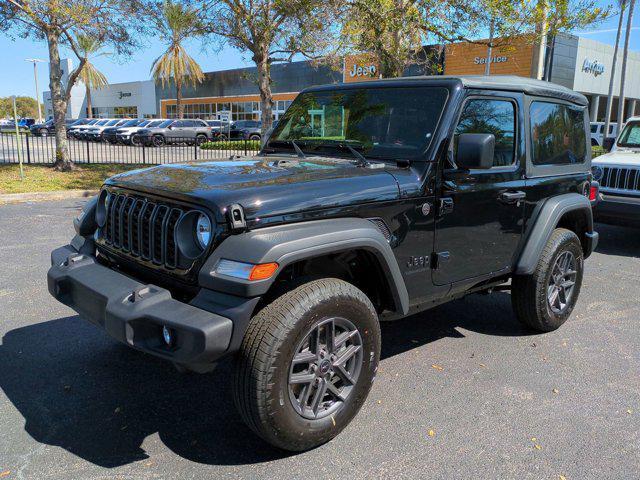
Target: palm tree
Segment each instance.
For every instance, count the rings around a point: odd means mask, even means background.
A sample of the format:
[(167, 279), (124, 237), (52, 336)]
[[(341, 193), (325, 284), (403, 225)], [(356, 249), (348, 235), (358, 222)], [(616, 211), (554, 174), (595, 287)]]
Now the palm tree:
[[(626, 0), (619, 0), (620, 11), (620, 15), (615, 45), (608, 93), (605, 117), (605, 123), (603, 133), (603, 144), (608, 135), (611, 113), (612, 108), (613, 94), (618, 53), (623, 21), (624, 13), (626, 6)], [(617, 128), (621, 128), (619, 124)]]
[(93, 65), (89, 59), (90, 56), (98, 56), (104, 54), (98, 53), (102, 46), (101, 42), (96, 38), (84, 35), (78, 35), (77, 40), (78, 47), (83, 52), (83, 57), (87, 59), (79, 75), (79, 77), (84, 84), (86, 89), (87, 118), (92, 118), (92, 112), (91, 89), (97, 89), (105, 87), (108, 83), (106, 76)]
[(151, 70), (154, 80), (161, 83), (163, 88), (172, 78), (176, 89), (176, 105), (178, 118), (184, 118), (184, 107), (182, 103), (182, 88), (185, 83), (194, 85), (203, 81), (204, 75), (198, 63), (188, 55), (182, 44), (186, 39), (202, 35), (201, 24), (198, 11), (185, 5), (168, 0), (164, 4), (160, 13), (156, 18), (156, 26), (161, 39), (168, 44), (166, 51), (153, 62)]
[(625, 40), (623, 52), (623, 59), (621, 77), (621, 83), (619, 99), (618, 116), (617, 123), (618, 121), (618, 131), (620, 131), (624, 121), (625, 99), (625, 85), (628, 53), (629, 49), (630, 33), (632, 28), (633, 14), (634, 12), (635, 0), (630, 0), (629, 10), (625, 35)]

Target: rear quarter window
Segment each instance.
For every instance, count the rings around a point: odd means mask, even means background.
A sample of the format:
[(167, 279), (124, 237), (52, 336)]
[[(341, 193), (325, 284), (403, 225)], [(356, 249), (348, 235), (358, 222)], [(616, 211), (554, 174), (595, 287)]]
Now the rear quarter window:
[(587, 160), (585, 124), (586, 109), (582, 107), (552, 102), (535, 101), (530, 104), (532, 155), (532, 163), (539, 166), (546, 165), (561, 165), (582, 164)]

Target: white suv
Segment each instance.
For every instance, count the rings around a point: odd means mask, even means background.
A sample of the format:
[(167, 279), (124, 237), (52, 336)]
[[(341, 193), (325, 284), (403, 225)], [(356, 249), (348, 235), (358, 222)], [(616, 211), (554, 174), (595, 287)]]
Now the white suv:
[(592, 170), (595, 180), (599, 182), (602, 198), (594, 210), (596, 220), (605, 223), (634, 226), (640, 227), (640, 117), (632, 117), (627, 122), (624, 128), (616, 140), (610, 153), (595, 158), (592, 162)]
[[(604, 122), (591, 122), (590, 126), (591, 136), (591, 146), (604, 146)], [(618, 132), (618, 128), (617, 123), (609, 123), (609, 132), (607, 137), (611, 137), (615, 138)]]

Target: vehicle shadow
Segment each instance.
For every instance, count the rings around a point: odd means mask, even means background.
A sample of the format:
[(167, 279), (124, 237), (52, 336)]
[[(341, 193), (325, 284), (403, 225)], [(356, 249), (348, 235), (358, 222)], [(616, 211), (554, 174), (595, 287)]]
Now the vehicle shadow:
[[(231, 364), (223, 361), (214, 372), (207, 374), (181, 374), (170, 364), (119, 344), (76, 315), (15, 329), (6, 333), (0, 346), (0, 387), (25, 419), (25, 429), (37, 442), (58, 446), (85, 460), (106, 468), (128, 464), (149, 457), (142, 445), (146, 438), (157, 433), (167, 447), (185, 459), (206, 464), (231, 465), (259, 463), (284, 457), (291, 454), (273, 448), (260, 440), (243, 424), (233, 405), (230, 388)], [(527, 335), (512, 316), (508, 295), (499, 293), (492, 296), (473, 296), (400, 321), (383, 324), (382, 358), (387, 358), (446, 337), (461, 337), (460, 328), (492, 335)]]
[(602, 224), (598, 223), (595, 228), (599, 233), (600, 237), (598, 245), (595, 251), (602, 254), (632, 257), (640, 258), (640, 229), (636, 228)]

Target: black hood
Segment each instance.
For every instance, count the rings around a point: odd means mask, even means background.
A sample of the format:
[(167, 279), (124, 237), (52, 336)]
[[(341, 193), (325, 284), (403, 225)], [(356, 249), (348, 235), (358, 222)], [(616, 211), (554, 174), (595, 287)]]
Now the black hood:
[(396, 167), (374, 168), (357, 166), (354, 162), (344, 159), (330, 159), (319, 157), (300, 159), (294, 157), (269, 155), (268, 157), (251, 157), (198, 163), (165, 165), (123, 173), (108, 179), (105, 184), (168, 197), (206, 206), (213, 211), (220, 214), (224, 208), (234, 203), (242, 204), (247, 219), (252, 219), (295, 212), (377, 201), (393, 200), (399, 198), (399, 186), (390, 170)]

